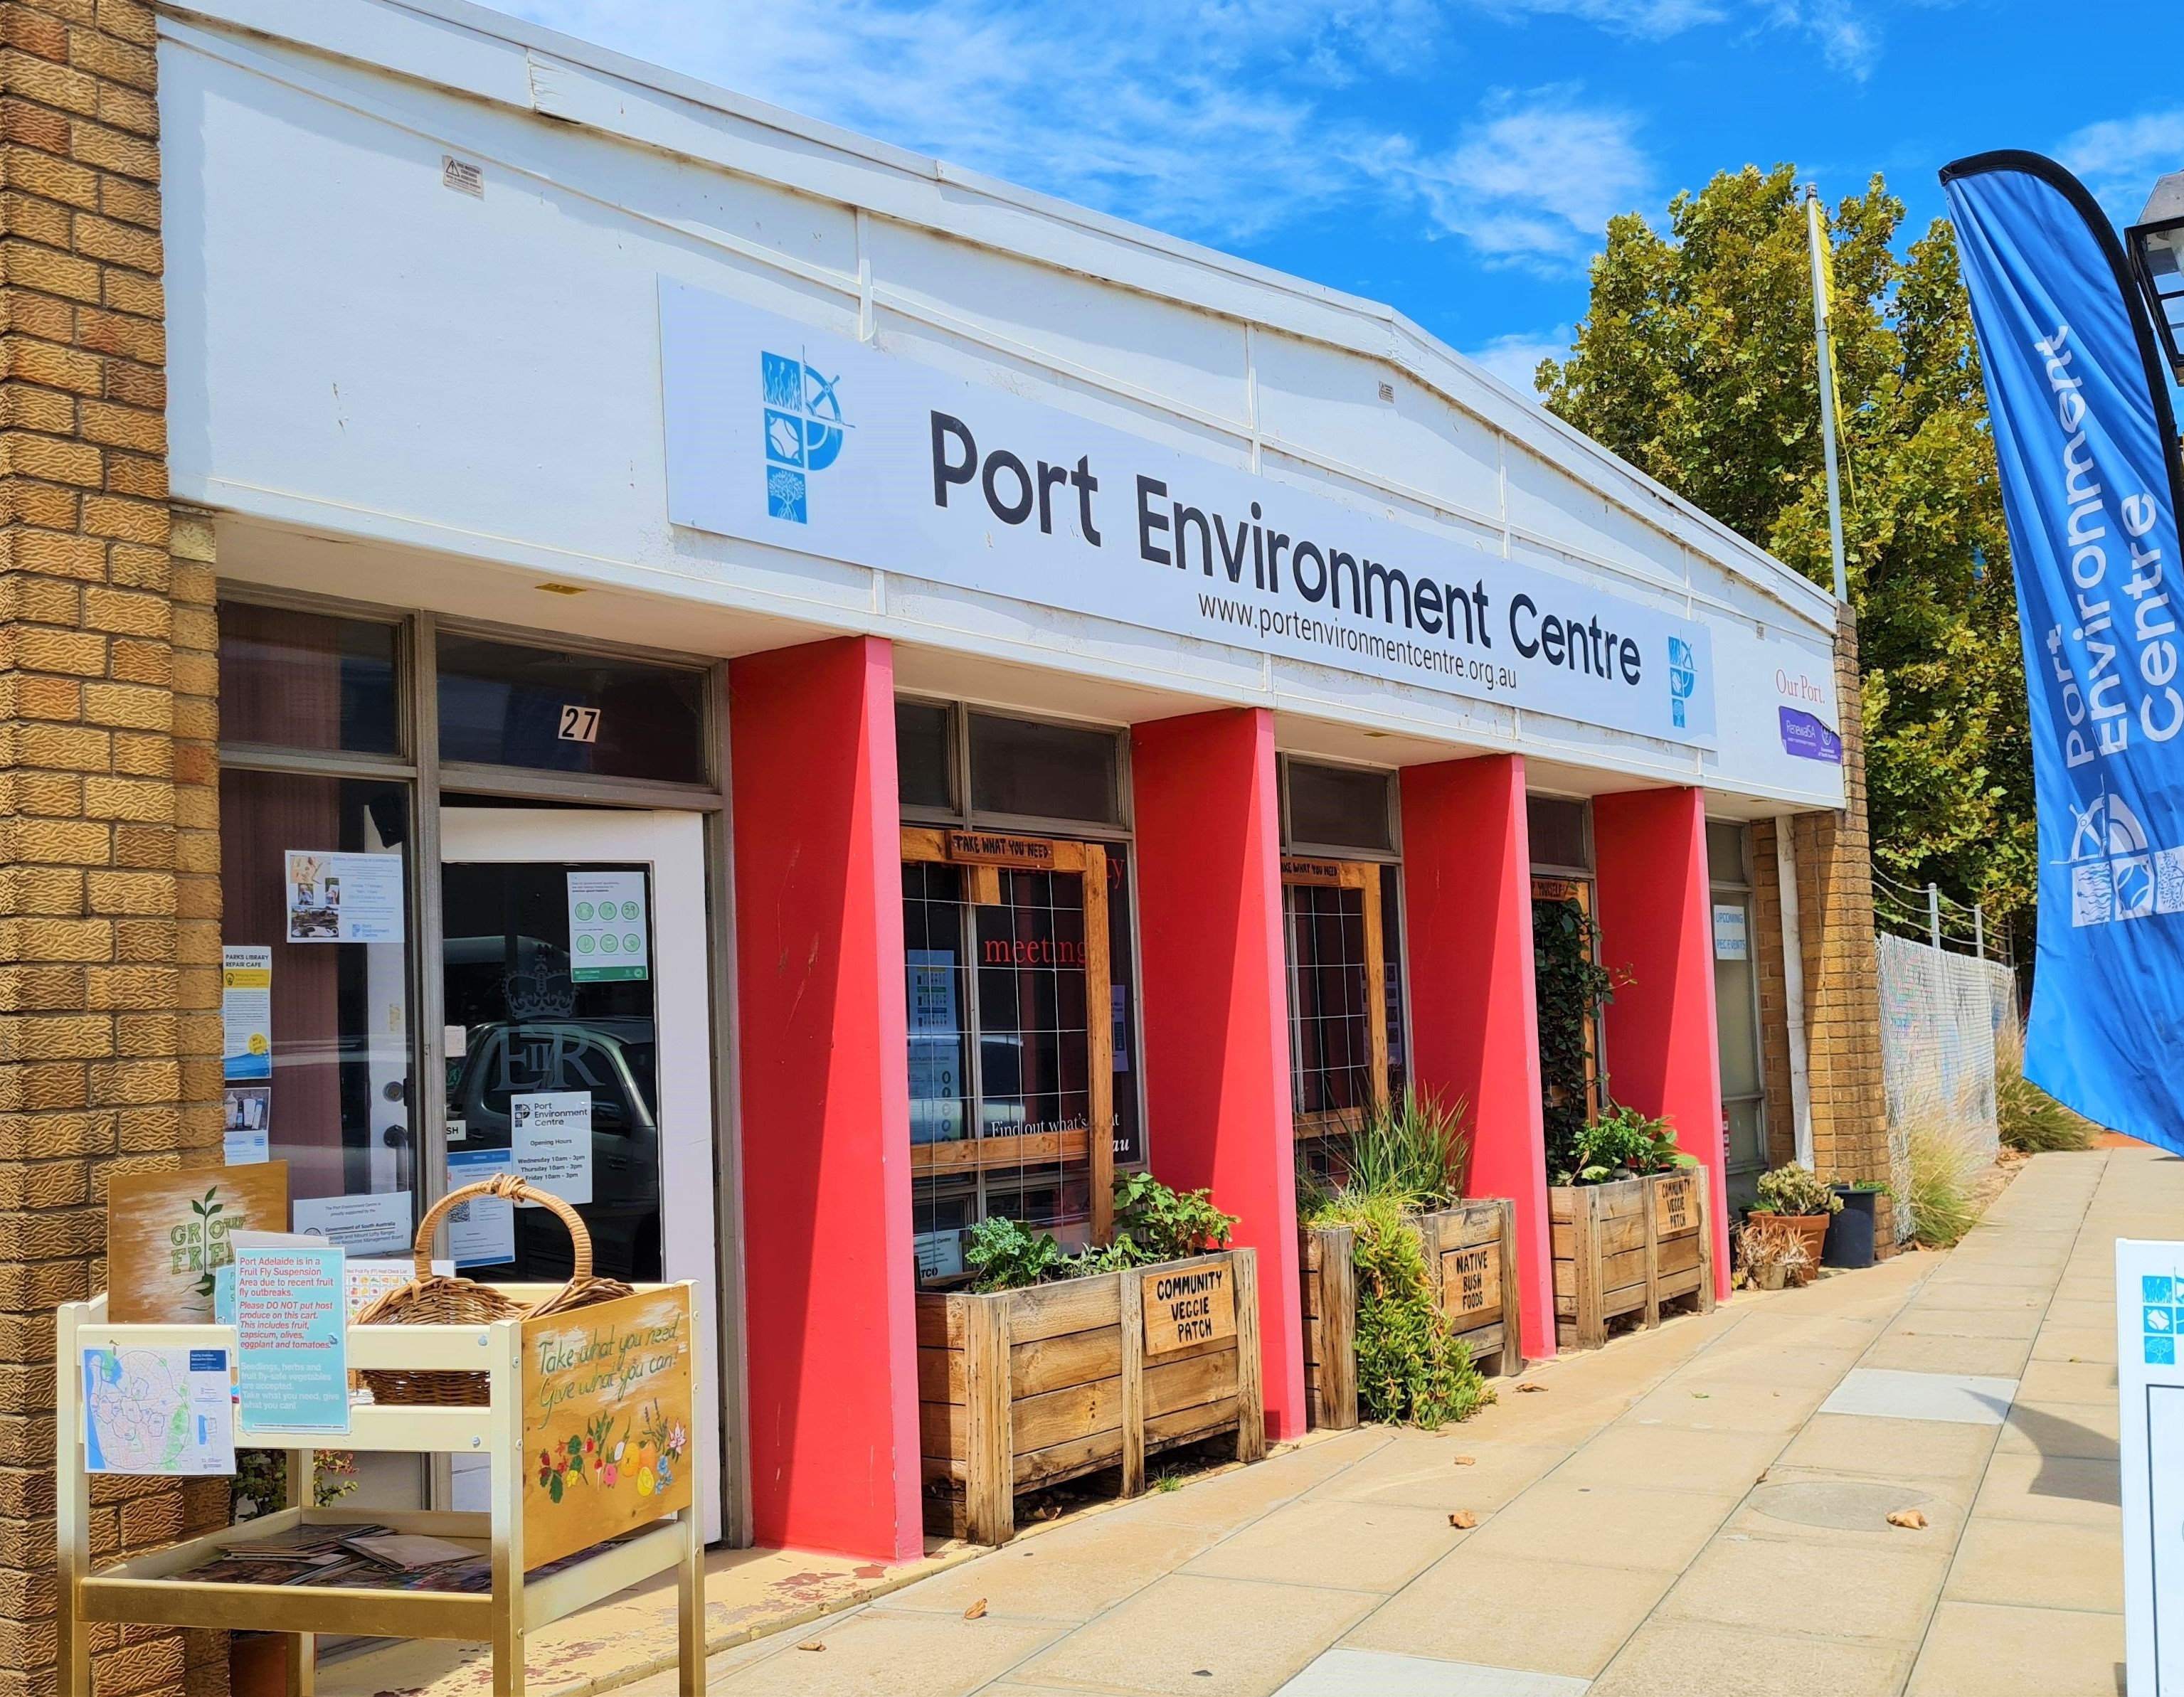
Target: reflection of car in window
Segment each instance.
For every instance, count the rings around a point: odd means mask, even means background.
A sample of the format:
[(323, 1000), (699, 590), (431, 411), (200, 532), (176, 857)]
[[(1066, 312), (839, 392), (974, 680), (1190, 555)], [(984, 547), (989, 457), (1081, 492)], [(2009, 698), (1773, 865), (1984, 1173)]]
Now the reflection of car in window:
[[(581, 1210), (592, 1235), (596, 1271), (603, 1276), (648, 1281), (660, 1277), (659, 1136), (651, 1104), (656, 1054), (652, 1020), (604, 1018), (582, 1022), (557, 1020), (500, 1022), (472, 1029), (465, 1057), (448, 1092), (448, 1116), (465, 1127), (465, 1146), (474, 1149), (510, 1147), (512, 1095), (582, 1090), (592, 1098), (593, 1199)], [(566, 1271), (570, 1254), (560, 1226), (524, 1227), (528, 1211), (519, 1211), (519, 1228), (529, 1275), (542, 1277)]]

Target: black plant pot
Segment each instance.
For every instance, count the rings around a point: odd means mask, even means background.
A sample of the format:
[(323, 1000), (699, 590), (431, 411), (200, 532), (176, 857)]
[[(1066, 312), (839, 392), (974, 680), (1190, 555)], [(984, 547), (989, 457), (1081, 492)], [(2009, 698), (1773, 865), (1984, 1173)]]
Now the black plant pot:
[(1835, 1187), (1835, 1193), (1843, 1200), (1842, 1210), (1831, 1216), (1821, 1256), (1823, 1266), (1841, 1269), (1863, 1269), (1875, 1265), (1875, 1208), (1878, 1191)]

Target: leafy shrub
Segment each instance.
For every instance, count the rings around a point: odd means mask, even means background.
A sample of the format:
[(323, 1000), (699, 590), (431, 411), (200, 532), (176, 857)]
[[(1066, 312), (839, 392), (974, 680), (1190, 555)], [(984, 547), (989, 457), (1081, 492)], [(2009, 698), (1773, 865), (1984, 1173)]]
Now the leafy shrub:
[(1467, 1343), (1449, 1334), (1418, 1232), (1392, 1198), (1357, 1199), (1338, 1207), (1339, 1218), (1354, 1227), (1357, 1303), (1356, 1349), (1360, 1408), (1366, 1418), (1384, 1422), (1415, 1424), (1429, 1429), (1467, 1418), (1495, 1396), (1472, 1362)]
[(985, 1294), (1028, 1287), (1053, 1276), (1066, 1259), (1051, 1233), (1034, 1233), (1006, 1216), (993, 1216), (971, 1227), (964, 1259), (974, 1274), (972, 1289)]
[(1116, 1249), (1127, 1244), (1136, 1260), (1131, 1265), (1146, 1265), (1208, 1253), (1226, 1247), (1239, 1218), (1213, 1206), (1209, 1188), (1178, 1193), (1143, 1171), (1118, 1176), (1115, 1187)]
[(1463, 1098), (1446, 1104), (1434, 1093), (1407, 1087), (1399, 1099), (1373, 1109), (1351, 1138), (1342, 1189), (1356, 1195), (1386, 1198), (1411, 1211), (1430, 1211), (1451, 1203), (1459, 1195), (1470, 1159), (1472, 1138)]
[(2099, 1128), (2053, 1098), (2024, 1075), (2022, 1039), (2012, 1032), (2007, 1037), (1998, 1034), (1996, 1047), (1995, 1085), (1997, 1125), (2002, 1141), (2013, 1149), (2029, 1153), (2062, 1150), (2081, 1150), (2091, 1148)]
[(1840, 1212), (1845, 1205), (1830, 1184), (1809, 1170), (1792, 1161), (1764, 1174), (1756, 1182), (1760, 1208), (1783, 1216), (1805, 1216)]
[[(237, 1471), (231, 1479), (231, 1522), (237, 1523), (281, 1511), (287, 1506), (288, 1457), (285, 1450), (237, 1449)], [(315, 1495), (318, 1507), (327, 1507), (348, 1496), (359, 1488), (354, 1453), (339, 1450), (315, 1451)]]
[(1769, 1268), (1780, 1267), (1786, 1279), (1800, 1279), (1812, 1266), (1811, 1253), (1802, 1232), (1784, 1223), (1762, 1222), (1746, 1225), (1738, 1234), (1738, 1249), (1744, 1270), (1752, 1284), (1763, 1283), (1763, 1276)]
[(1089, 1247), (1075, 1256), (1066, 1255), (1050, 1232), (1034, 1232), (1005, 1216), (991, 1216), (971, 1227), (964, 1258), (973, 1274), (972, 1290), (987, 1294), (1024, 1288), (1046, 1282), (1121, 1271), (1225, 1249), (1238, 1219), (1212, 1205), (1208, 1189), (1178, 1193), (1144, 1172), (1118, 1175), (1115, 1187), (1116, 1238), (1110, 1245)]
[(1910, 1122), (1907, 1132), (1909, 1173), (1906, 1205), (1910, 1212), (1913, 1236), (1924, 1246), (1939, 1248), (1955, 1244), (1976, 1222), (1979, 1212), (1974, 1188), (1983, 1159), (1947, 1121), (1936, 1117), (1923, 1116)]
[(1572, 1167), (1551, 1169), (1552, 1182), (1557, 1185), (1601, 1183), (1697, 1164), (1696, 1160), (1678, 1149), (1675, 1132), (1668, 1121), (1611, 1104), (1607, 1112), (1579, 1132), (1571, 1147)]

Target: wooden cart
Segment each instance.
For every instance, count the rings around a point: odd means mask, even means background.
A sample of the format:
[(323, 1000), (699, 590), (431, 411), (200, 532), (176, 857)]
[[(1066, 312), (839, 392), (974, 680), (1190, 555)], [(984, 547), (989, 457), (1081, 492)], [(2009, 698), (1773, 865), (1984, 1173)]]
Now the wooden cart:
[[(583, 1417), (678, 1422), (687, 1447), (695, 1286), (687, 1282), (639, 1287), (635, 1295), (560, 1314), (482, 1325), (349, 1327), (346, 1336), (351, 1367), (482, 1372), (488, 1400), (476, 1406), (354, 1406), (348, 1435), (237, 1430), (237, 1447), (287, 1450), (291, 1504), (314, 1502), (313, 1451), (330, 1444), (368, 1452), (437, 1453), (489, 1458), (492, 1497), (489, 1514), (294, 1507), (93, 1572), (84, 1422), (84, 1351), (153, 1349), (226, 1349), (235, 1361), (236, 1330), (225, 1325), (116, 1325), (106, 1321), (106, 1297), (60, 1306), (57, 1326), (58, 1688), (62, 1697), (92, 1697), (88, 1628), (98, 1622), (291, 1633), (287, 1684), (292, 1697), (312, 1690), (315, 1634), (369, 1635), (489, 1643), (494, 1697), (519, 1697), (525, 1687), (524, 1647), (529, 1633), (660, 1572), (676, 1572), (681, 1697), (700, 1697), (705, 1683), (702, 1515), (691, 1487), (697, 1459), (679, 1448), (637, 1446), (626, 1483), (620, 1470), (551, 1491), (549, 1437)], [(224, 1550), (309, 1524), (354, 1523), (363, 1518), (398, 1532), (490, 1542), (490, 1594), (197, 1582), (187, 1572)], [(572, 1377), (551, 1412), (539, 1390), (579, 1339), (606, 1339), (634, 1372), (660, 1361), (632, 1390), (623, 1374), (594, 1394)], [(560, 1287), (501, 1287), (521, 1302), (538, 1301)], [(554, 1571), (527, 1583), (525, 1574), (551, 1564)]]

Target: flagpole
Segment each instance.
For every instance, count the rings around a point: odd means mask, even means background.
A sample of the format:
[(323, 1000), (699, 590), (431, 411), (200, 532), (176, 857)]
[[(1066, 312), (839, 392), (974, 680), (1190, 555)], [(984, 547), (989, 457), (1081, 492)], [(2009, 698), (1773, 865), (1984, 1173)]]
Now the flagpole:
[(1826, 281), (1827, 239), (1824, 230), (1822, 209), (1815, 186), (1808, 185), (1806, 206), (1812, 272), (1819, 398), (1828, 500), (1834, 594), (1840, 603), (1848, 599), (1836, 420), (1835, 378), (1831, 349), (1830, 291)]

